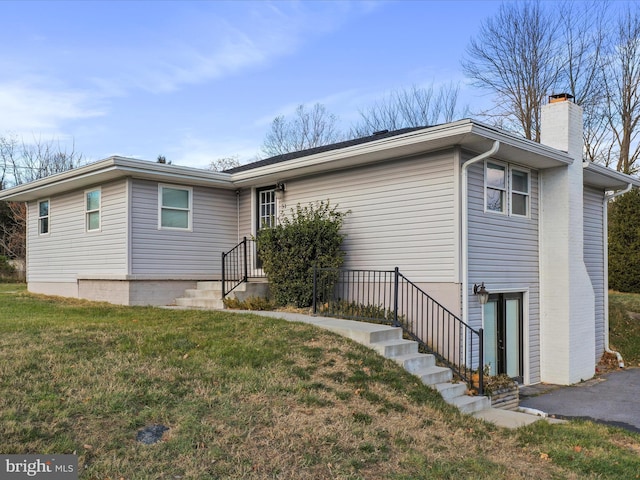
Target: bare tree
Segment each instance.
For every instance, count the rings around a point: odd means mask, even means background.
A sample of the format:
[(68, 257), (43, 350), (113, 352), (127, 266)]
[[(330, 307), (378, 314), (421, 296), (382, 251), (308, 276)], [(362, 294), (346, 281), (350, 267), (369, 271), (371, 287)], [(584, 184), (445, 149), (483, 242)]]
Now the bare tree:
[[(70, 152), (63, 150), (57, 142), (36, 140), (32, 143), (27, 143), (14, 136), (0, 136), (0, 188), (17, 185), (75, 168), (82, 162), (82, 155), (77, 153), (73, 147)], [(26, 251), (26, 204), (17, 202), (4, 202), (0, 217), (0, 254), (12, 258), (24, 258)]]
[(549, 93), (553, 92), (564, 64), (564, 58), (557, 40), (560, 28), (559, 15), (551, 15), (543, 9), (539, 1), (504, 3), (496, 16), (487, 20), (482, 26), (477, 38), (472, 40), (467, 50), (467, 56), (462, 63), (463, 70), (476, 86), (495, 94), (495, 107), (484, 114), (490, 117), (498, 117), (503, 126), (511, 126), (528, 138), (539, 142), (540, 132), (540, 108)]
[(210, 162), (208, 169), (217, 172), (221, 172), (233, 168), (237, 167), (241, 165), (238, 154), (232, 156), (219, 158)]
[(565, 58), (561, 65), (559, 79), (559, 89), (572, 95), (575, 102), (583, 107), (584, 115), (584, 153), (587, 160), (605, 163), (609, 155), (610, 144), (607, 140), (608, 132), (608, 124), (605, 113), (606, 104), (605, 73), (609, 59), (607, 52), (609, 47), (608, 28), (608, 6), (606, 2), (590, 1), (592, 2), (567, 2), (561, 5), (559, 14), (562, 21), (560, 28), (560, 40)]
[(62, 148), (57, 141), (44, 141), (36, 138), (32, 143), (28, 143), (23, 140), (19, 141), (14, 137), (4, 138), (0, 143), (4, 142), (6, 149), (0, 149), (0, 153), (7, 165), (7, 179), (10, 184), (17, 185), (29, 182), (75, 168), (83, 162), (83, 156), (76, 152), (73, 143), (70, 152)]
[(633, 11), (630, 7), (619, 17), (616, 25), (613, 49), (609, 66), (605, 79), (607, 104), (606, 118), (613, 135), (611, 153), (611, 158), (615, 158), (616, 170), (630, 174), (637, 173), (640, 167), (636, 164), (640, 157), (640, 144), (638, 140), (640, 116), (640, 7), (636, 5)]
[(342, 136), (337, 127), (337, 117), (327, 111), (324, 105), (317, 103), (309, 110), (302, 104), (297, 107), (292, 119), (288, 119), (282, 115), (275, 118), (272, 123), (271, 130), (267, 135), (262, 147), (264, 154), (268, 156), (274, 156), (334, 143), (340, 140)]
[(407, 127), (414, 127), (434, 125), (440, 123), (452, 121), (459, 114), (458, 107), (459, 86), (450, 83), (441, 87), (436, 91), (432, 85), (425, 87), (414, 86), (392, 92), (368, 108), (360, 110), (361, 120), (351, 127), (350, 137), (360, 137), (370, 135), (374, 132), (384, 130), (395, 130)]

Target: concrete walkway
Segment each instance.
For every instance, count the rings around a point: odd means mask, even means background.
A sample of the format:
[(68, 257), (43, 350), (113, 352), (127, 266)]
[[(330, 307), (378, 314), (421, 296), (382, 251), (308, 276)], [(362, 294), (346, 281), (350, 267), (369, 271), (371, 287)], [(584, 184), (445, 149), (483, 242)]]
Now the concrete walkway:
[(542, 410), (559, 418), (582, 418), (609, 425), (617, 426), (640, 433), (640, 368), (628, 368), (607, 373), (590, 380), (572, 386), (538, 385), (521, 389), (521, 406)]
[[(379, 349), (380, 343), (384, 343), (386, 336), (385, 331), (398, 329), (384, 325), (325, 317), (320, 317), (296, 313), (268, 311), (249, 311), (225, 310), (225, 312), (232, 312), (257, 315), (282, 319), (289, 321), (307, 323), (339, 334), (378, 351), (386, 357), (398, 361), (398, 355), (393, 353), (389, 354)], [(469, 413), (478, 418), (505, 428), (517, 428), (543, 419), (542, 416), (528, 414), (520, 412), (490, 408), (490, 403), (486, 399), (477, 410), (465, 410), (466, 400), (462, 399), (457, 406), (465, 413)], [(438, 386), (428, 383), (423, 377), (423, 382), (439, 390), (447, 403), (456, 404), (452, 399), (448, 399), (446, 393), (441, 390), (444, 383), (439, 383)], [(486, 397), (465, 397), (471, 401), (478, 402)], [(405, 367), (412, 373), (420, 375), (416, 372), (412, 372), (405, 363)], [(553, 422), (557, 421), (552, 419), (544, 419)]]

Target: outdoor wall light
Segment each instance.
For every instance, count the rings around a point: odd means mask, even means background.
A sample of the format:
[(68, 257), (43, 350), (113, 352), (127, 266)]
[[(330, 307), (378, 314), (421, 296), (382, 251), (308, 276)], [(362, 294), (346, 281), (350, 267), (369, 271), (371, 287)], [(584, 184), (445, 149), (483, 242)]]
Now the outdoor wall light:
[(283, 182), (280, 182), (276, 183), (276, 190), (280, 192), (284, 192), (286, 188), (285, 183)]
[(474, 284), (473, 291), (474, 295), (476, 295), (480, 304), (484, 305), (488, 302), (489, 298), (489, 293), (486, 289), (483, 281), (481, 284), (482, 285)]

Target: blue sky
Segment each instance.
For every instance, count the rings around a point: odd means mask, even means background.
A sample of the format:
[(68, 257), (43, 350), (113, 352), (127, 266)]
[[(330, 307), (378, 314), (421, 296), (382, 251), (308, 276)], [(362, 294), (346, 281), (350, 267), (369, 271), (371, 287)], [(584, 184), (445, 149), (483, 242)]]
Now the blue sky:
[(345, 128), (358, 118), (358, 111), (396, 88), (460, 81), (462, 102), (474, 106), (479, 92), (466, 86), (459, 63), (470, 38), (477, 33), (482, 20), (498, 11), (500, 1), (455, 1), (378, 1), (268, 2), (144, 1), (0, 2), (0, 135), (17, 135), (26, 139), (58, 140), (64, 149), (72, 144), (92, 162), (115, 154), (154, 161), (160, 153), (179, 165), (206, 167), (211, 160), (236, 154), (245, 162), (257, 154), (275, 116), (292, 112), (298, 104), (322, 103), (339, 118)]

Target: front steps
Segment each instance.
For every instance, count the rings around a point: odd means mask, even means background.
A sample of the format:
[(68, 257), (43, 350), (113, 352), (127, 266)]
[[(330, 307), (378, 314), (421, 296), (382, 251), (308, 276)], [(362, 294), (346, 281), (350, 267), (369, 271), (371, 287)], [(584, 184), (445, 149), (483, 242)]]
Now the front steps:
[(434, 355), (418, 353), (418, 342), (402, 339), (402, 329), (377, 325), (384, 333), (384, 340), (362, 342), (385, 357), (394, 360), (409, 372), (420, 378), (423, 383), (436, 389), (447, 403), (454, 405), (462, 412), (471, 414), (491, 408), (491, 402), (489, 398), (484, 396), (472, 396), (466, 395), (467, 387), (464, 382), (453, 383), (453, 372), (449, 368), (437, 366)]
[[(183, 297), (175, 299), (175, 304), (181, 307), (205, 309), (225, 309), (222, 299), (222, 281), (198, 281), (195, 289), (187, 289)], [(252, 296), (266, 296), (268, 291), (268, 284), (264, 281), (243, 282), (239, 285), (228, 295), (243, 300)]]

